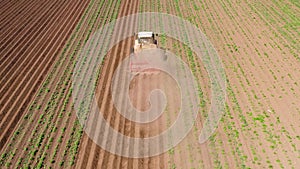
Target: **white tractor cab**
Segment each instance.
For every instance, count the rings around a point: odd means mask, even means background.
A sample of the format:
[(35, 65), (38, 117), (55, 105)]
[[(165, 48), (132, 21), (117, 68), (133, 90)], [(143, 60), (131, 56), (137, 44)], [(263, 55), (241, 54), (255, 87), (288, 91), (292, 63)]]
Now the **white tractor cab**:
[[(154, 38), (158, 36), (158, 34), (154, 34), (153, 32), (137, 32), (139, 33), (135, 34), (135, 38), (134, 45), (131, 50), (130, 67), (131, 72), (140, 72), (143, 68), (147, 68), (148, 64), (149, 65), (148, 61), (149, 61), (149, 55), (153, 54), (151, 53), (155, 53), (155, 55), (157, 55), (157, 52), (155, 52), (155, 50), (157, 51), (158, 46), (157, 40)], [(166, 61), (167, 59), (165, 52), (162, 54), (160, 54), (163, 61)], [(159, 57), (158, 56), (154, 56), (150, 58), (151, 59), (156, 59)], [(145, 58), (146, 55), (148, 55), (148, 58)], [(149, 51), (145, 53), (145, 50), (147, 50)]]

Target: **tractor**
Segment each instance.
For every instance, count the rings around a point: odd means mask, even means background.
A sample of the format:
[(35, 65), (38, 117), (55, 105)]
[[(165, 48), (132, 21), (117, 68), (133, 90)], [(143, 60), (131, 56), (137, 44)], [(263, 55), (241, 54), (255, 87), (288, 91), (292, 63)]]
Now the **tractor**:
[(158, 47), (157, 42), (157, 40), (155, 38), (155, 34), (152, 32), (139, 32), (139, 33), (135, 35), (135, 40), (133, 50), (134, 54), (135, 53), (139, 52), (140, 50), (149, 49), (157, 48)]
[[(159, 48), (158, 45), (157, 40), (154, 38), (159, 35), (152, 32), (140, 32), (136, 34), (135, 33), (135, 38), (134, 45), (131, 49), (130, 66), (131, 73), (132, 72), (138, 72), (144, 68), (146, 68), (148, 63), (146, 58), (143, 58), (144, 53), (148, 50), (151, 55), (151, 50), (154, 51)], [(162, 54), (162, 60), (167, 60), (167, 56), (166, 54)]]

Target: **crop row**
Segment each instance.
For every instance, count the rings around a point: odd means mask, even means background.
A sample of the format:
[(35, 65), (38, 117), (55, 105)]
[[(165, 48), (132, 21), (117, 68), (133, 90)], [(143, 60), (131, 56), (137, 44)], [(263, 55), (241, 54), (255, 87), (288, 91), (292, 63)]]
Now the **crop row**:
[[(44, 166), (44, 162), (45, 158), (52, 158), (51, 163), (55, 163), (54, 159), (59, 149), (64, 148), (65, 147), (59, 147), (63, 140), (70, 138), (67, 142), (67, 147), (64, 152), (64, 157), (67, 153), (68, 149), (72, 153), (67, 155), (70, 156), (70, 164), (73, 165), (78, 148), (82, 132), (81, 126), (76, 122), (69, 120), (72, 111), (70, 102), (72, 90), (69, 90), (70, 86), (70, 81), (72, 74), (72, 70), (75, 64), (74, 56), (84, 42), (86, 42), (89, 37), (98, 18), (104, 1), (101, 1), (97, 12), (94, 13), (94, 17), (89, 18), (89, 27), (87, 27), (88, 34), (81, 35), (83, 31), (82, 26), (89, 14), (93, 5), (96, 2), (92, 1), (84, 13), (81, 21), (80, 21), (66, 46), (63, 50), (61, 55), (53, 68), (52, 73), (49, 74), (38, 94), (36, 99), (31, 106), (28, 114), (24, 116), (25, 121), (29, 121), (34, 122), (35, 114), (41, 114), (38, 112), (42, 112), (35, 128), (28, 142), (29, 144), (24, 149), (25, 153), (27, 151), (29, 155), (24, 158), (19, 158), (17, 164), (19, 167), (22, 163), (24, 167), (33, 165), (33, 161), (38, 168)], [(22, 125), (16, 132), (15, 136), (20, 135), (23, 137), (26, 130), (24, 131), (26, 126)], [(11, 148), (13, 151), (12, 153), (8, 152), (3, 154), (1, 160), (4, 163), (8, 159), (7, 154), (12, 154), (11, 160), (14, 154), (15, 149)], [(71, 133), (69, 137), (64, 138), (66, 127), (71, 128), (70, 124), (73, 125)], [(56, 79), (55, 78), (61, 76), (55, 88), (49, 86), (54, 84)], [(66, 67), (61, 75), (57, 75), (60, 71), (61, 67)], [(35, 163), (33, 159), (39, 152), (39, 157)], [(60, 134), (50, 134), (53, 133), (57, 133), (58, 128), (62, 128)], [(19, 143), (14, 142), (8, 147), (13, 147)], [(106, 18), (100, 21), (106, 22), (108, 17), (104, 15)], [(51, 150), (53, 151), (52, 155), (46, 153)], [(46, 104), (42, 104), (46, 100), (51, 100)], [(81, 41), (78, 36), (83, 36)], [(9, 160), (5, 164), (10, 165)], [(12, 141), (15, 141), (14, 137), (12, 137)], [(52, 144), (55, 142), (56, 146)], [(51, 96), (47, 96), (51, 93)], [(47, 136), (46, 133), (50, 133)], [(63, 162), (59, 163), (63, 165)]]

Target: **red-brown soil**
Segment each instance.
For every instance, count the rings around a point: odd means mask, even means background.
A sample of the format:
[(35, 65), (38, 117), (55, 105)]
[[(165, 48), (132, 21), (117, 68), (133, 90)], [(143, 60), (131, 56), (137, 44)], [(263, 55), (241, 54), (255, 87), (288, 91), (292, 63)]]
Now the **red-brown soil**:
[(10, 1), (6, 2), (2, 1), (1, 10), (0, 39), (1, 37), (0, 48), (0, 83), (1, 87), (0, 92), (0, 131), (1, 129), (0, 145), (1, 149), (19, 121), (43, 81), (62, 49), (77, 23), (88, 2), (89, 1), (37, 1), (30, 3), (23, 1)]
[[(0, 104), (0, 165), (9, 168), (41, 167), (62, 168), (255, 168), (296, 168), (300, 166), (299, 105), (300, 90), (299, 33), (298, 27), (291, 27), (299, 17), (299, 3), (290, 1), (243, 1), (214, 0), (202, 1), (196, 0), (184, 1), (162, 0), (92, 1), (89, 5), (89, 1), (37, 1), (33, 2), (2, 0), (0, 4)], [(101, 26), (109, 22), (116, 13), (118, 18), (131, 14), (145, 11), (164, 12), (180, 16), (194, 23), (205, 33), (220, 55), (228, 78), (226, 109), (225, 114), (213, 136), (204, 144), (198, 144), (198, 137), (210, 105), (210, 88), (208, 76), (200, 60), (195, 60), (197, 69), (195, 74), (199, 79), (205, 103), (192, 130), (181, 143), (169, 151), (156, 157), (134, 159), (121, 157), (105, 151), (95, 143), (83, 132), (72, 107), (70, 96), (71, 80), (74, 59), (73, 57), (84, 44), (85, 40)], [(165, 130), (177, 117), (179, 94), (172, 78), (162, 72), (151, 75), (137, 75), (131, 83), (129, 95), (134, 106), (142, 111), (150, 107), (147, 99), (150, 91), (155, 88), (163, 89), (168, 97), (167, 111), (157, 120), (146, 125), (135, 123), (126, 119), (116, 111), (112, 102), (110, 89), (112, 76), (119, 63), (128, 55), (134, 39), (129, 37), (113, 47), (105, 59), (101, 72), (96, 94), (104, 117), (112, 127), (127, 136), (144, 138), (158, 134)], [(181, 56), (187, 64), (191, 64), (191, 60), (187, 58), (183, 45), (167, 37), (166, 47)], [(86, 13), (78, 30), (74, 28), (84, 12)], [(122, 151), (129, 153), (129, 149), (123, 145)], [(71, 34), (75, 36), (71, 39), (66, 47), (66, 43)], [(65, 54), (62, 49), (66, 49)]]

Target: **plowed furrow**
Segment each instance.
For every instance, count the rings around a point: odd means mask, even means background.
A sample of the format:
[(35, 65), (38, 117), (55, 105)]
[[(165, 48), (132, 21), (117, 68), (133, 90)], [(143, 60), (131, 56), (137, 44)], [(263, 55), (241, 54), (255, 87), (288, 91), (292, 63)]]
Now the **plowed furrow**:
[[(35, 62), (36, 67), (31, 68), (32, 76), (25, 77), (30, 81), (27, 83), (25, 83), (23, 90), (17, 89), (22, 95), (14, 95), (15, 101), (10, 108), (3, 109), (8, 112), (3, 112), (7, 115), (3, 119), (1, 127), (1, 130), (6, 131), (4, 135), (1, 135), (1, 146), (5, 143), (7, 138), (11, 132), (33, 96), (38, 87), (44, 79), (45, 75), (50, 68), (62, 46), (65, 42), (67, 38), (70, 34), (80, 16), (81, 15), (74, 15), (76, 10), (77, 12), (84, 7), (81, 2), (81, 4), (77, 3), (73, 3), (75, 8), (77, 4), (77, 8), (72, 9), (70, 5), (69, 8), (70, 13), (63, 13), (56, 11), (52, 13), (56, 13), (56, 18), (63, 18), (66, 20), (61, 22), (61, 26), (56, 23), (54, 29), (47, 39), (51, 42), (46, 46), (46, 49), (42, 49), (40, 55), (34, 55), (38, 58), (43, 58), (40, 63)], [(17, 112), (12, 116), (8, 116), (11, 112)], [(68, 6), (66, 2), (64, 7)]]

